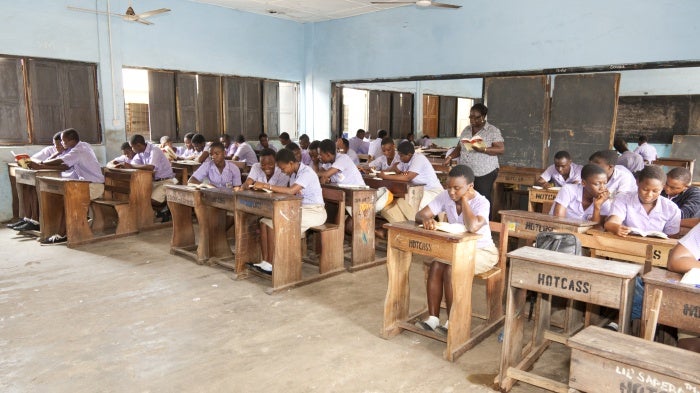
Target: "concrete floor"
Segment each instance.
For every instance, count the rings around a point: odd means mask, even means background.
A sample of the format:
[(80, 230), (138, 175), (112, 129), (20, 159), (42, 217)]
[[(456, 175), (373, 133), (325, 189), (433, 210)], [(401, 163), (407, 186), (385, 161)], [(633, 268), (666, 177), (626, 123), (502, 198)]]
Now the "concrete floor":
[[(500, 347), (495, 334), (451, 364), (442, 359), (443, 344), (407, 331), (389, 341), (379, 337), (386, 289), (386, 269), (382, 266), (340, 276), (272, 296), (263, 293), (268, 283), (258, 277), (235, 282), (229, 270), (196, 265), (186, 259), (168, 254), (171, 229), (167, 228), (68, 250), (65, 246), (40, 246), (35, 240), (18, 237), (13, 230), (0, 229), (0, 392), (409, 392), (488, 392), (498, 368)], [(568, 350), (555, 344), (535, 366), (541, 373), (566, 382)], [(416, 310), (425, 304), (422, 265), (415, 260), (412, 272), (412, 302)], [(513, 388), (514, 393), (543, 391), (521, 383)]]

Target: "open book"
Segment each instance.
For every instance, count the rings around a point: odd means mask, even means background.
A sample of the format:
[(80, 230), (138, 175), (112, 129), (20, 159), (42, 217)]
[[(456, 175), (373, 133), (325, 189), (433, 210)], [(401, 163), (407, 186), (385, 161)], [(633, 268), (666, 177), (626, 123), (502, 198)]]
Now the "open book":
[(481, 148), (487, 147), (486, 146), (482, 137), (477, 135), (476, 135), (469, 138), (463, 138), (462, 137), (461, 142), (465, 148), (472, 151), (474, 146)]
[(680, 282), (682, 284), (694, 285), (696, 286), (700, 285), (700, 268), (693, 268), (686, 272), (683, 276), (683, 277)]
[(20, 154), (16, 154), (13, 152), (10, 153), (14, 156), (15, 161), (17, 162), (20, 167), (27, 169), (28, 167), (27, 163), (30, 159), (29, 155), (24, 153)]
[[(436, 229), (445, 232), (453, 234), (462, 234), (467, 232), (466, 228), (464, 224), (456, 223), (440, 222), (436, 222)], [(424, 227), (421, 224), (420, 227)]]
[(259, 190), (255, 190), (253, 187), (253, 184), (250, 184), (249, 187), (249, 189), (256, 191), (263, 191), (267, 193), (271, 193), (274, 191), (264, 188)]
[(630, 234), (635, 234), (644, 237), (655, 237), (659, 238), (668, 239), (668, 235), (662, 232), (658, 231), (644, 231), (640, 229), (636, 228), (630, 228)]

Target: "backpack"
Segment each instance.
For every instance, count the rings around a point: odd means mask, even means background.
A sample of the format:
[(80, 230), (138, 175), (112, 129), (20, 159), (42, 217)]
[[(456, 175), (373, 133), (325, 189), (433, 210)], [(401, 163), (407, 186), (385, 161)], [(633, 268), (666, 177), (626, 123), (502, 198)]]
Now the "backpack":
[(537, 248), (577, 255), (581, 255), (581, 244), (579, 239), (574, 235), (570, 233), (546, 232), (541, 232), (536, 235), (535, 247)]

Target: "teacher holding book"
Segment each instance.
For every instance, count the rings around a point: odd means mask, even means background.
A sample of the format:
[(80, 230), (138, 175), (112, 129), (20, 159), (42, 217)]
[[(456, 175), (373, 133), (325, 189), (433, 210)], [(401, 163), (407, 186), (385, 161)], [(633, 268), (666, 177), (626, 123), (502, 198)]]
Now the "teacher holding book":
[(504, 153), (505, 149), (504, 140), (499, 129), (485, 121), (488, 110), (485, 105), (477, 103), (470, 110), (470, 125), (465, 128), (460, 135), (460, 139), (455, 148), (445, 159), (445, 165), (450, 165), (453, 158), (459, 157), (458, 164), (469, 166), (475, 174), (474, 189), (487, 198), (491, 203), (491, 194), (493, 185), (498, 175), (499, 164), (498, 156)]

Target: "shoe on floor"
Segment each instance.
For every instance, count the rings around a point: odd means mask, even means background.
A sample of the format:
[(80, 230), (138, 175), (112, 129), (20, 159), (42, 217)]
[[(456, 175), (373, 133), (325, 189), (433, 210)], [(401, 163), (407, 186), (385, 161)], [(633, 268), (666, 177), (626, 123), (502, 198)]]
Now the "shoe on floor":
[[(267, 262), (263, 261), (264, 262), (253, 264), (255, 263), (246, 263), (247, 266), (251, 269), (263, 274), (270, 275), (272, 275), (272, 270), (271, 266), (273, 266)], [(266, 268), (266, 265), (263, 265), (263, 263), (265, 263), (270, 266), (268, 271)]]
[(444, 326), (439, 326), (435, 328), (435, 332), (442, 336), (445, 336), (445, 338), (448, 334), (448, 328)]
[(14, 230), (21, 231), (38, 231), (41, 227), (37, 224), (35, 224), (30, 221), (27, 221), (17, 226), (13, 227)]
[(18, 221), (13, 223), (7, 224), (6, 225), (7, 228), (13, 229), (18, 226), (23, 224), (27, 221), (23, 218)]
[(60, 235), (56, 234), (51, 236), (45, 240), (40, 242), (43, 245), (53, 245), (65, 243), (67, 242), (67, 236), (62, 236)]
[(619, 326), (618, 324), (614, 322), (611, 322), (606, 325), (602, 327), (605, 329), (615, 331), (619, 331)]

